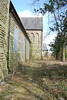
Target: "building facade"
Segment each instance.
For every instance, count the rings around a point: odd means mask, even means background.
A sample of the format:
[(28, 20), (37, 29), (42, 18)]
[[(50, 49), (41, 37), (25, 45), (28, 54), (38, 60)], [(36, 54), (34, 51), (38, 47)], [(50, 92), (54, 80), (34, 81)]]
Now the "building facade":
[(30, 51), (30, 44), (31, 42), (23, 26), (17, 13), (12, 3), (13, 2), (11, 2), (8, 0), (1, 0), (0, 3), (0, 80), (3, 79), (7, 74), (8, 76), (8, 72), (13, 70), (13, 66), (15, 66), (23, 62), (24, 62), (29, 59)]
[(0, 0), (0, 79), (3, 78), (4, 78), (5, 74), (6, 76), (8, 72), (7, 65), (7, 52), (8, 44), (7, 46), (8, 40), (8, 30), (9, 16), (9, 9), (10, 1), (8, 0)]
[(10, 68), (12, 66), (15, 66), (13, 65), (17, 63), (16, 62), (20, 63), (24, 62), (29, 59), (30, 51), (30, 44), (31, 42), (24, 28), (23, 24), (22, 24), (18, 15), (12, 3), (10, 1), (10, 19), (9, 17), (10, 21), (9, 19), (10, 23), (9, 21), (10, 25), (9, 24), (10, 29), (9, 27), (10, 36), (9, 39), (10, 37), (9, 44), (9, 64)]
[(41, 17), (22, 17), (21, 19), (21, 23), (22, 22), (27, 33), (31, 41), (31, 45), (30, 52), (31, 54), (30, 55), (31, 59), (42, 59), (42, 47), (43, 33), (43, 18)]
[[(37, 28), (36, 29), (33, 27), (34, 28), (30, 27), (30, 29), (26, 29), (23, 23), (20, 19), (11, 1), (9, 0), (1, 0), (0, 3), (0, 80), (4, 78), (7, 74), (8, 76), (8, 72), (13, 71), (13, 67), (15, 66), (19, 66), (17, 65), (20, 64), (30, 59), (30, 58), (35, 59), (41, 59), (42, 53), (42, 34), (43, 36), (42, 32), (43, 34), (42, 25), (42, 18), (34, 19), (36, 20), (35, 23)], [(31, 22), (31, 18), (29, 24), (32, 23), (33, 26), (34, 24), (34, 22)], [(38, 24), (39, 26), (39, 23), (41, 23), (40, 26), (37, 27)], [(37, 20), (37, 24), (36, 23)]]

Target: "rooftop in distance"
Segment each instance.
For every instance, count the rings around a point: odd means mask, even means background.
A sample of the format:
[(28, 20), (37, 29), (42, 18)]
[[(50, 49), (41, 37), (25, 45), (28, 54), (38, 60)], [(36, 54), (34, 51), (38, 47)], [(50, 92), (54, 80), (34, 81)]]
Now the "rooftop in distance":
[(41, 17), (22, 17), (20, 18), (23, 25), (25, 29), (30, 29), (43, 30), (43, 18)]

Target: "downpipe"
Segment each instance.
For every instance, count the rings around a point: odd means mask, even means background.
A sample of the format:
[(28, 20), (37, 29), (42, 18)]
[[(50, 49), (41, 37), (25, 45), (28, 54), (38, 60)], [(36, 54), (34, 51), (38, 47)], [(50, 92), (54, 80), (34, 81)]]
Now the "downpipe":
[(9, 62), (9, 50), (10, 38), (10, 30), (11, 18), (11, 10), (10, 12), (9, 21), (9, 25), (8, 38), (8, 47), (7, 58), (7, 62), (8, 74), (12, 71), (10, 71)]

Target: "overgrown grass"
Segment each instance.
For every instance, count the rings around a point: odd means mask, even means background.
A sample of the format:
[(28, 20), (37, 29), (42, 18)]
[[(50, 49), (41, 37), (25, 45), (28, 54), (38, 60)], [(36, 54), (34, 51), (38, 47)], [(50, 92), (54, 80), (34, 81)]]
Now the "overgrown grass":
[(2, 85), (4, 86), (0, 86), (2, 87), (0, 88), (4, 90), (0, 92), (0, 100), (60, 100), (61, 97), (65, 98), (65, 100), (67, 100), (67, 83), (66, 85), (67, 81), (67, 64), (61, 64), (61, 62), (53, 61), (47, 61), (41, 60), (43, 61), (29, 61), (23, 64), (18, 66), (18, 69), (14, 77), (14, 80), (6, 79), (7, 81)]

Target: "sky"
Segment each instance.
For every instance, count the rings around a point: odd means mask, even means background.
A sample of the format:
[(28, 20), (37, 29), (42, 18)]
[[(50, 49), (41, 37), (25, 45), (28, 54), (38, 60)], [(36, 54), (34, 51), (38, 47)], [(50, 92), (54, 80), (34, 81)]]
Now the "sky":
[[(37, 14), (34, 12), (34, 8), (38, 9), (38, 8), (43, 6), (43, 2), (44, 0), (42, 0), (38, 3), (37, 1), (36, 3), (33, 3), (35, 0), (11, 0), (19, 16), (19, 17), (27, 17), (28, 16), (28, 17), (31, 17), (31, 16), (42, 16), (41, 14)], [(49, 29), (48, 27), (50, 26), (48, 25), (48, 13), (47, 13), (43, 16), (43, 37), (45, 37), (47, 32), (48, 32)], [(50, 42), (53, 42), (53, 40), (56, 37), (56, 33), (53, 33), (51, 32), (51, 34), (47, 36), (46, 38), (43, 39), (43, 43), (46, 43), (48, 49), (50, 49), (50, 48), (48, 44), (50, 44)], [(33, 3), (33, 4), (32, 3)]]

